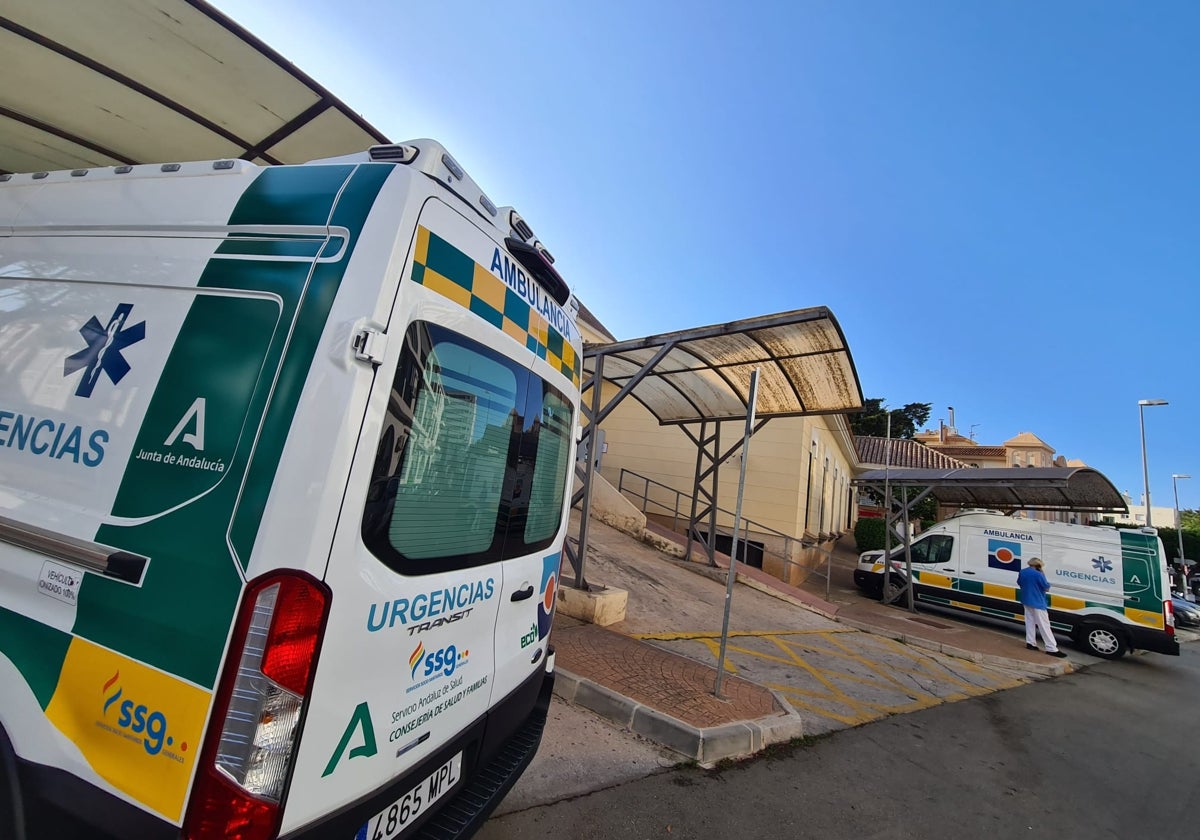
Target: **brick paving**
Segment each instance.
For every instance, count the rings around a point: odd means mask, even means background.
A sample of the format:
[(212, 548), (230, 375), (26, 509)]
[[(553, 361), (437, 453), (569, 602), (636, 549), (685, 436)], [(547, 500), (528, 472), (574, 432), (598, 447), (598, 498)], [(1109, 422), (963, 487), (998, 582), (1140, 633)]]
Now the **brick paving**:
[(713, 694), (717, 671), (713, 667), (600, 627), (556, 618), (553, 640), (559, 667), (697, 728), (704, 728), (766, 717), (784, 711), (769, 690), (757, 684), (729, 675), (722, 681), (723, 700)]

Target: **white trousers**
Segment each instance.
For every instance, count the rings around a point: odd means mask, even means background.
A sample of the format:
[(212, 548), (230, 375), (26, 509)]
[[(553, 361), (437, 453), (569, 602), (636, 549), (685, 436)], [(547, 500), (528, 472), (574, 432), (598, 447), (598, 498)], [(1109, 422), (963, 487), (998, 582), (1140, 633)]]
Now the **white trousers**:
[(1036, 632), (1040, 632), (1044, 643), (1046, 652), (1050, 653), (1057, 651), (1057, 643), (1050, 625), (1047, 609), (1024, 606), (1024, 613), (1027, 645), (1036, 645)]

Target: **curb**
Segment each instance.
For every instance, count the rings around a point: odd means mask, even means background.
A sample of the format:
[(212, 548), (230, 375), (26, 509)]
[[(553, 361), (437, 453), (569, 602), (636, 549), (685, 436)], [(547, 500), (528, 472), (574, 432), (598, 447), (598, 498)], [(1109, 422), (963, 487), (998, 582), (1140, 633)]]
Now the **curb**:
[(1069, 660), (1043, 664), (1031, 663), (1024, 660), (977, 652), (934, 641), (917, 636), (891, 630), (857, 620), (839, 617), (838, 622), (861, 631), (890, 638), (910, 646), (942, 653), (951, 657), (982, 664), (1014, 670), (1037, 673), (1047, 677), (1063, 676), (1076, 670), (1082, 666)]
[(741, 721), (714, 727), (699, 728), (619, 694), (590, 680), (557, 668), (554, 693), (565, 701), (587, 709), (616, 724), (703, 765), (708, 766), (724, 759), (743, 757), (755, 754), (767, 746), (803, 736), (803, 722), (791, 705), (775, 691), (770, 692), (784, 709), (784, 713), (754, 720)]
[(753, 589), (832, 620), (837, 621), (840, 607), (813, 596), (814, 601), (808, 601), (781, 591), (739, 572), (735, 572), (736, 580)]

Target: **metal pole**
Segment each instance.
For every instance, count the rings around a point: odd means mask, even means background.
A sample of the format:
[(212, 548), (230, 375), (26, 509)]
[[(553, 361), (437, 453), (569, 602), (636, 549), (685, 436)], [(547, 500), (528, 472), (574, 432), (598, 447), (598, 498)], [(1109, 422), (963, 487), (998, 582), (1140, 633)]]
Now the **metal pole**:
[(1148, 476), (1148, 467), (1145, 432), (1144, 427), (1144, 408), (1146, 403), (1143, 401), (1139, 401), (1139, 419), (1141, 438), (1141, 446), (1144, 486), (1145, 522), (1146, 527), (1152, 527), (1152, 518), (1150, 498), (1150, 492)]
[(1144, 422), (1144, 406), (1153, 406), (1168, 405), (1168, 401), (1159, 399), (1144, 399), (1138, 401), (1141, 438), (1144, 487), (1144, 501), (1146, 510), (1145, 527), (1152, 527), (1152, 511), (1150, 489), (1148, 475), (1148, 466)]
[(599, 442), (598, 425), (595, 420), (599, 415), (603, 377), (603, 365), (605, 356), (602, 354), (597, 357), (596, 368), (592, 383), (592, 411), (589, 419), (587, 463), (585, 470), (584, 489), (580, 519), (578, 565), (575, 578), (575, 589), (587, 589), (584, 569), (586, 558), (588, 525), (590, 516), (591, 490)]
[(736, 576), (735, 570), (737, 562), (739, 530), (741, 526), (741, 517), (749, 446), (754, 424), (759, 373), (759, 369), (755, 368), (751, 375), (746, 422), (742, 451), (734, 526), (725, 600), (722, 632), (714, 694), (720, 699), (723, 679), (732, 595)]
[(831, 583), (831, 571), (832, 551), (826, 552), (826, 587), (825, 591), (826, 597), (826, 601), (830, 601)]
[(1190, 590), (1187, 584), (1188, 572), (1185, 560), (1180, 511), (1178, 498), (1177, 479), (1190, 479), (1191, 475), (1181, 474), (1172, 474), (1174, 497), (1174, 519), (1178, 540), (1178, 558), (1182, 571), (1183, 578), (1181, 587), (1186, 600), (1192, 600)]
[(902, 486), (902, 493), (903, 515), (906, 577), (906, 590), (907, 609), (911, 612), (915, 612), (913, 580), (911, 557), (911, 528), (909, 514), (909, 507), (906, 486)]
[(891, 421), (890, 410), (888, 410), (886, 424), (885, 463), (884, 504), (885, 533), (884, 538), (884, 579), (882, 596), (881, 600), (886, 604), (889, 590), (891, 564), (889, 555), (890, 549), (891, 508), (890, 484), (889, 482), (890, 472), (891, 440), (890, 435)]

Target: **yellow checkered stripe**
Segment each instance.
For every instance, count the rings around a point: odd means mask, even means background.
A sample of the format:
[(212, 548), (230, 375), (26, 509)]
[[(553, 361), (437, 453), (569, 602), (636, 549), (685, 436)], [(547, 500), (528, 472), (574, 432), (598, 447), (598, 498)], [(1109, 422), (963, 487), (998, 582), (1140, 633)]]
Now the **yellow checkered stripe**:
[[(1080, 614), (1089, 607), (1098, 606), (1124, 616), (1129, 622), (1153, 629), (1165, 629), (1165, 619), (1162, 611), (1141, 610), (1127, 606), (1119, 607), (1111, 605), (1095, 604), (1081, 598), (1055, 593), (1047, 593), (1049, 609)], [(914, 570), (914, 577), (925, 585), (952, 591), (967, 591), (1000, 601), (1019, 604), (1018, 590), (1012, 586), (964, 580), (929, 571)], [(966, 602), (952, 601), (953, 606), (974, 611), (983, 611), (984, 607)], [(871, 568), (874, 573), (883, 573), (883, 563), (877, 563)]]
[(503, 280), (424, 226), (419, 226), (411, 280), (459, 304), (498, 328), (557, 369), (578, 388), (581, 380), (581, 360), (570, 342), (522, 297), (512, 290)]

